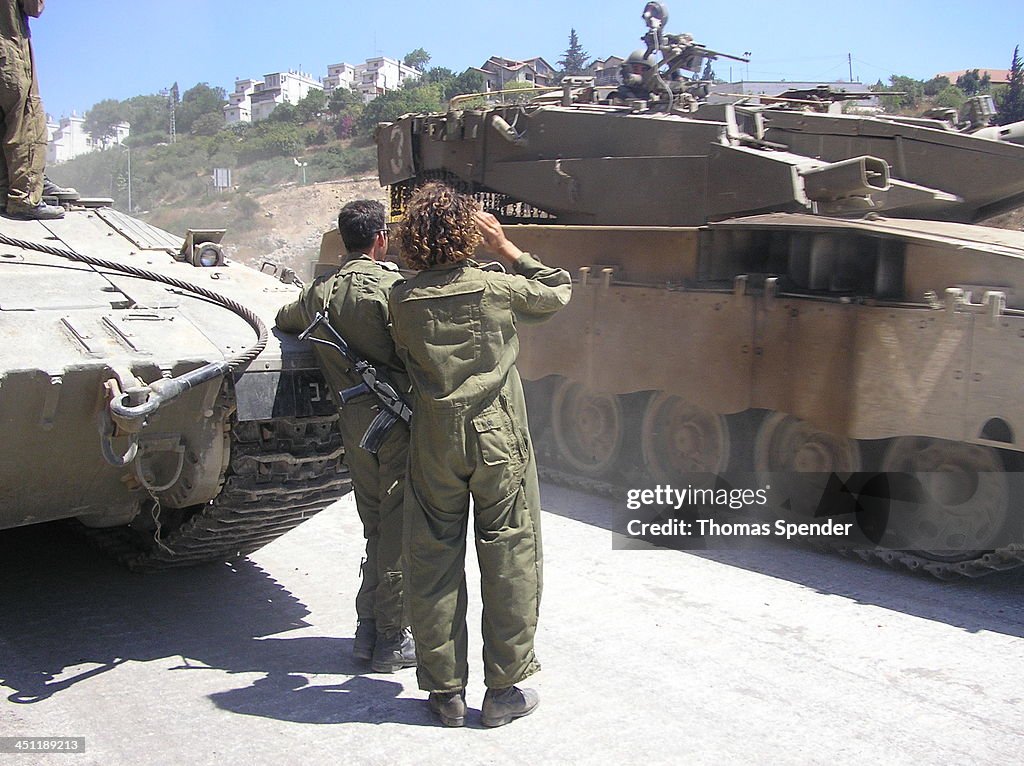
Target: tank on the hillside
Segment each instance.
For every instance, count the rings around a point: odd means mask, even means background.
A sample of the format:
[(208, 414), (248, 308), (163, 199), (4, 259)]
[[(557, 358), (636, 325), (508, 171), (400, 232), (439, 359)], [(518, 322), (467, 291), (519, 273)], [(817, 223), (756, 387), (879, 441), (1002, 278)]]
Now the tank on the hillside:
[(224, 258), (219, 231), (191, 231), (182, 239), (118, 212), (101, 202), (71, 202), (63, 219), (41, 222), (0, 218), (0, 504), (0, 529), (74, 518), (90, 537), (135, 569), (151, 569), (234, 558), (252, 552), (314, 514), (349, 490), (334, 408), (309, 349), (291, 337), (270, 332), (278, 307), (295, 297), (298, 287)]
[(574, 299), (552, 322), (524, 328), (520, 370), (530, 382), (534, 430), (550, 437), (541, 459), (564, 474), (628, 487), (647, 480), (685, 486), (699, 474), (772, 476), (793, 507), (825, 476), (910, 476), (919, 491), (890, 522), (882, 544), (860, 548), (862, 554), (943, 577), (980, 574), (1022, 563), (1019, 465), (1024, 445), (1024, 402), (1019, 389), (1024, 333), (1024, 234), (958, 223), (1019, 201), (1024, 188), (1024, 146), (889, 120), (834, 117), (821, 129), (799, 110), (751, 109), (703, 102), (703, 84), (680, 75), (680, 68), (695, 72), (713, 52), (684, 36), (664, 33), (665, 8), (648, 3), (646, 48), (631, 57), (631, 65), (659, 55), (660, 63), (626, 90), (570, 82), (560, 92), (520, 105), (490, 105), (402, 118), (378, 129), (379, 174), (398, 216), (410, 192), (429, 180), (443, 180), (471, 194), (506, 223), (514, 242), (575, 274)]

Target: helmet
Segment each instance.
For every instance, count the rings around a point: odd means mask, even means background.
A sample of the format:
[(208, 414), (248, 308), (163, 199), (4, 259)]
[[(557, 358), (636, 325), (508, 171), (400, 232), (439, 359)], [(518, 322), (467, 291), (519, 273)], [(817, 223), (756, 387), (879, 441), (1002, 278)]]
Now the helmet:
[(653, 54), (649, 55), (646, 49), (640, 48), (631, 53), (620, 67), (620, 75), (623, 83), (636, 85), (641, 83), (649, 72), (655, 68), (657, 63)]

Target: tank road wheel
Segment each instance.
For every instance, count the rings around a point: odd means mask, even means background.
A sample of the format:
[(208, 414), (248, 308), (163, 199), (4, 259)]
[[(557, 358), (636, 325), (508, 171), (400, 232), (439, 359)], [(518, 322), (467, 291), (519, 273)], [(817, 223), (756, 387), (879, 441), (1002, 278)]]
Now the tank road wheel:
[(859, 444), (854, 440), (819, 430), (807, 422), (783, 413), (773, 413), (764, 420), (756, 437), (754, 455), (755, 469), (764, 484), (770, 484), (774, 496), (788, 499), (791, 507), (797, 515), (810, 516), (816, 511), (831, 473), (850, 473), (859, 471), (861, 466)]
[(569, 380), (563, 380), (557, 385), (552, 402), (552, 432), (560, 457), (571, 470), (584, 475), (595, 477), (606, 473), (614, 467), (619, 457), (624, 439), (625, 430), (622, 403), (617, 395), (591, 392), (580, 384)]
[(900, 544), (936, 561), (953, 562), (975, 558), (980, 552), (997, 547), (1000, 532), (1005, 528), (1009, 514), (1009, 483), (999, 453), (994, 448), (927, 437), (900, 437), (893, 440), (886, 452), (883, 462), (883, 471), (908, 473), (916, 476), (926, 494), (921, 503), (897, 505), (890, 513), (888, 526)]
[(644, 414), (641, 431), (641, 445), (645, 467), (656, 482), (674, 483), (685, 482), (691, 474), (718, 474), (728, 465), (730, 445), (728, 429), (724, 417), (687, 402), (674, 395), (660, 393), (653, 396), (648, 403)]

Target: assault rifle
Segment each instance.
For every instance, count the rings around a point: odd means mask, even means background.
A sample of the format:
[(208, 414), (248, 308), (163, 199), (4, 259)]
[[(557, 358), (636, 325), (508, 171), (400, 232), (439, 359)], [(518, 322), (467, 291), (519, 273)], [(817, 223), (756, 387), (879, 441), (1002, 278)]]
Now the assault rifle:
[[(326, 315), (319, 311), (310, 325), (298, 336), (300, 340), (308, 340), (333, 348), (354, 365), (348, 371), (359, 377), (361, 382), (338, 392), (343, 404), (362, 394), (373, 394), (380, 403), (380, 410), (362, 437), (359, 447), (373, 454), (377, 453), (384, 438), (392, 426), (400, 419), (409, 424), (411, 420), (412, 410), (391, 382), (370, 363), (356, 355), (345, 340), (330, 324)], [(311, 334), (321, 325), (334, 341), (316, 337)]]

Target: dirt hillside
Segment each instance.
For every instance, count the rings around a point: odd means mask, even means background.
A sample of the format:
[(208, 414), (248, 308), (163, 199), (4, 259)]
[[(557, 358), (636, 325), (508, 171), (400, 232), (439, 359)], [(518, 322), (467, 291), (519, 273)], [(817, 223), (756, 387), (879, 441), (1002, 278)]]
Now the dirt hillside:
[(253, 225), (230, 230), (224, 242), (228, 257), (258, 268), (266, 261), (292, 269), (305, 281), (310, 273), (310, 262), (316, 260), (323, 232), (335, 227), (338, 211), (346, 203), (357, 198), (369, 198), (385, 202), (386, 196), (375, 175), (302, 186), (290, 185), (257, 198), (260, 209), (253, 217)]

